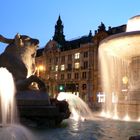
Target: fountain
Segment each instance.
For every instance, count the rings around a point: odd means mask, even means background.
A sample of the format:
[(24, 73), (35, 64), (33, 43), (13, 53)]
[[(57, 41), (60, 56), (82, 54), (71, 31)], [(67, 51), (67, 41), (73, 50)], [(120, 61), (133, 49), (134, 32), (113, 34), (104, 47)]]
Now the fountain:
[[(1, 104), (2, 110), (0, 110), (0, 111), (2, 115), (2, 126), (6, 125), (7, 123), (6, 121), (10, 122), (14, 122), (13, 118), (17, 118), (16, 117), (12, 115), (16, 114), (12, 112), (14, 114), (9, 114), (5, 118), (5, 114), (10, 111), (14, 110), (13, 106), (9, 106), (9, 103), (14, 97), (15, 96), (17, 104), (17, 109), (19, 113), (19, 121), (24, 124), (29, 125), (34, 123), (34, 125), (41, 125), (54, 126), (59, 124), (65, 119), (69, 118), (70, 114), (68, 106), (68, 103), (63, 101), (61, 102), (55, 99), (51, 99), (46, 91), (46, 86), (43, 80), (38, 77), (35, 74), (36, 71), (35, 60), (36, 53), (39, 42), (39, 40), (30, 37), (25, 35), (16, 34), (14, 38), (12, 39), (5, 38), (4, 36), (0, 35), (0, 42), (2, 42), (8, 44), (5, 49), (3, 53), (0, 56), (0, 67), (3, 67), (7, 69), (11, 74), (14, 78), (15, 86), (16, 90), (16, 94), (14, 96), (14, 89), (10, 84), (7, 77), (8, 74), (4, 75), (6, 74), (1, 73), (1, 77), (5, 76), (3, 77), (5, 78), (1, 78), (2, 81), (0, 83), (1, 91), (1, 100), (2, 106)], [(6, 80), (6, 82), (3, 81)], [(14, 103), (14, 101), (11, 102)], [(9, 85), (10, 87), (7, 86)]]
[(135, 120), (135, 121), (140, 119), (140, 17), (139, 15), (129, 19), (128, 22), (126, 32), (113, 35), (105, 39), (100, 43), (99, 48), (99, 57), (101, 69), (102, 85), (102, 89), (105, 94), (105, 101), (103, 104), (103, 110), (102, 115), (111, 118), (115, 119), (119, 119), (129, 121)]
[(93, 119), (93, 115), (92, 112), (88, 106), (81, 98), (74, 94), (62, 92), (60, 92), (57, 98), (60, 102), (61, 101), (65, 100), (69, 103), (69, 107), (71, 114), (71, 119), (74, 119), (76, 121), (80, 120), (83, 121), (86, 119), (91, 120)]

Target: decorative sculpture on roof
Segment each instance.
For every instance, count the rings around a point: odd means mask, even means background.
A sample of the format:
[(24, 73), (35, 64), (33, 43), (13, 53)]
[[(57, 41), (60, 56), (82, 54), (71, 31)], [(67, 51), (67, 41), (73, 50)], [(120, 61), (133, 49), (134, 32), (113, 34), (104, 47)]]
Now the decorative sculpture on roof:
[(100, 26), (98, 26), (98, 32), (101, 31), (106, 31), (106, 28), (103, 22), (102, 21)]

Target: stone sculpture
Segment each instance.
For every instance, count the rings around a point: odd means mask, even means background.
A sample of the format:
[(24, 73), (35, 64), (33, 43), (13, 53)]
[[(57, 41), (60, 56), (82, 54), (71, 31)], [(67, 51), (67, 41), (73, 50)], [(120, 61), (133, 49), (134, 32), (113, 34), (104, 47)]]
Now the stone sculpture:
[[(25, 35), (21, 35), (17, 34), (14, 39), (10, 39), (6, 38), (1, 35), (0, 36), (0, 42), (2, 42), (8, 44), (6, 48), (2, 54), (0, 56), (0, 67), (4, 67), (8, 69), (12, 74), (14, 78), (16, 86), (17, 91), (16, 98), (20, 116), (20, 121), (24, 123), (29, 122), (27, 121), (32, 121), (40, 125), (44, 124), (48, 126), (58, 125), (59, 124), (65, 119), (69, 118), (70, 114), (69, 108), (68, 107), (68, 103), (65, 101), (59, 101), (56, 99), (50, 99), (48, 93), (47, 95), (46, 90), (45, 83), (35, 75), (35, 68), (36, 70), (35, 62), (35, 58), (37, 49), (39, 42), (39, 40), (31, 38), (31, 37)], [(38, 87), (36, 91), (32, 86), (32, 83), (37, 83)]]
[(39, 90), (44, 91), (46, 90), (45, 85), (38, 77), (34, 75), (36, 67), (35, 66), (35, 60), (36, 52), (39, 42), (39, 40), (31, 38), (31, 37), (25, 35), (15, 34), (17, 35), (13, 38), (15, 39), (10, 39), (6, 38), (1, 35), (0, 36), (0, 42), (2, 42), (8, 44), (6, 48), (2, 54), (0, 56), (0, 67), (6, 67), (12, 74), (14, 78), (16, 85), (17, 90), (21, 91), (25, 90), (29, 90), (31, 87), (31, 83), (36, 82), (38, 85)]

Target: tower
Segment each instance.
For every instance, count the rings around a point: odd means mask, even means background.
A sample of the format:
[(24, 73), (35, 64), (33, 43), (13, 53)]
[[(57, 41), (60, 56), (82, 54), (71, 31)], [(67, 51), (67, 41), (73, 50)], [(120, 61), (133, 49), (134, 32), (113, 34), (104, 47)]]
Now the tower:
[(65, 37), (63, 33), (63, 30), (64, 26), (62, 25), (62, 21), (60, 15), (59, 16), (57, 22), (55, 26), (55, 34), (54, 32), (53, 40), (57, 41), (59, 44), (63, 44), (64, 40), (65, 42)]

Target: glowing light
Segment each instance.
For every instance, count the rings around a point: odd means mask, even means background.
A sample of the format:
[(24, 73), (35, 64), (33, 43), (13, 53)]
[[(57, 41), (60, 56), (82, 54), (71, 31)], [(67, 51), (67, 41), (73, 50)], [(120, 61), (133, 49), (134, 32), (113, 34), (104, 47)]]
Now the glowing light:
[(129, 77), (125, 76), (122, 78), (123, 84), (127, 84), (128, 82), (128, 78)]
[(58, 65), (55, 66), (55, 71), (58, 71)]
[(76, 62), (75, 65), (75, 69), (79, 69), (80, 65), (79, 62)]
[(43, 71), (44, 69), (43, 65), (40, 65), (39, 68), (40, 71)]
[(80, 57), (80, 53), (75, 53), (75, 59), (79, 59)]
[(65, 65), (61, 65), (61, 71), (64, 71), (65, 69)]
[(125, 89), (122, 89), (122, 92), (127, 92), (129, 90)]

